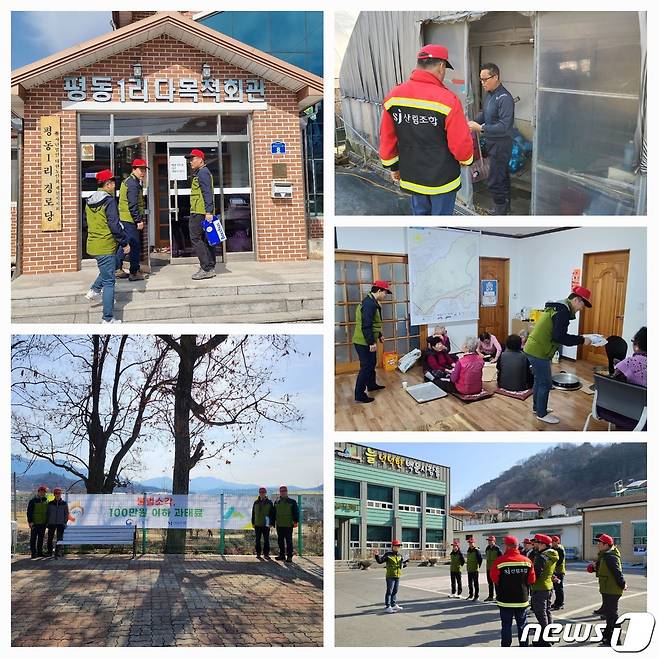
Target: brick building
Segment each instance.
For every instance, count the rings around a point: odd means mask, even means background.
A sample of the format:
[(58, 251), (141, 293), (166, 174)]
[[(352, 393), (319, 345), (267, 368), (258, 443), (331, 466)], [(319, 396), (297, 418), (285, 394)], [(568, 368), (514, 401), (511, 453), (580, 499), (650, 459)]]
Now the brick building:
[(189, 210), (189, 178), (180, 157), (194, 147), (203, 149), (215, 182), (215, 205), (222, 216), (228, 238), (224, 246), (225, 260), (294, 261), (308, 258), (309, 226), (306, 221), (300, 113), (322, 100), (322, 78), (191, 20), (190, 12), (114, 12), (118, 29), (12, 72), (12, 137), (16, 146), (16, 200), (12, 199), (12, 258), (23, 275), (80, 270), (85, 254), (84, 204), (95, 188), (94, 173), (109, 166), (119, 178), (127, 176), (132, 158), (146, 158), (150, 167), (145, 186), (148, 221), (142, 259), (185, 263), (193, 256), (186, 227)]

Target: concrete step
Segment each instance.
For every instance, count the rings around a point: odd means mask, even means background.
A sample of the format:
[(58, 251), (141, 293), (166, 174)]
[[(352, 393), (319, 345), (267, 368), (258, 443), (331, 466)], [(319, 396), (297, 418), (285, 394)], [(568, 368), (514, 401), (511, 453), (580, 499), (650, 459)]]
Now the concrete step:
[[(259, 320), (272, 322), (322, 319), (323, 299), (322, 290), (288, 291), (265, 294), (226, 294), (226, 289), (220, 292), (213, 288), (211, 295), (204, 295), (206, 291), (197, 289), (189, 290), (189, 296), (158, 297), (151, 299), (140, 296), (122, 301), (119, 295), (115, 305), (115, 316), (125, 322), (226, 322), (239, 322), (248, 323), (257, 322), (252, 317), (269, 318), (279, 317), (287, 319)], [(36, 299), (28, 306), (11, 304), (13, 321), (19, 323), (98, 323), (102, 312), (100, 304), (90, 305), (81, 294), (73, 297), (73, 303), (64, 303), (65, 297), (60, 297), (57, 305), (49, 304), (41, 305), (41, 299)], [(288, 287), (290, 284), (276, 284)]]
[[(264, 296), (306, 293), (311, 292), (321, 292), (323, 288), (322, 280), (294, 283), (238, 284), (220, 281), (220, 276), (210, 280), (201, 282), (182, 282), (178, 285), (161, 287), (149, 286), (149, 282), (129, 282), (125, 280), (117, 281), (115, 288), (115, 299), (117, 304), (135, 302), (150, 302), (154, 301), (216, 296)], [(36, 306), (40, 308), (69, 306), (85, 303), (84, 296), (88, 289), (82, 289), (78, 286), (62, 285), (55, 288), (40, 290), (36, 296), (34, 292), (22, 291), (12, 294), (12, 308), (21, 316), (19, 309), (32, 309)]]
[[(215, 324), (219, 321), (225, 324), (240, 324), (295, 323), (301, 322), (308, 323), (321, 323), (323, 319), (322, 315), (322, 310), (304, 310), (293, 312), (276, 312), (264, 314), (251, 314), (247, 317), (244, 315), (230, 315), (224, 316), (219, 320), (215, 316), (207, 317), (194, 317), (194, 323), (199, 325), (206, 324)], [(167, 319), (167, 323), (184, 323), (189, 322), (189, 318), (179, 317)]]

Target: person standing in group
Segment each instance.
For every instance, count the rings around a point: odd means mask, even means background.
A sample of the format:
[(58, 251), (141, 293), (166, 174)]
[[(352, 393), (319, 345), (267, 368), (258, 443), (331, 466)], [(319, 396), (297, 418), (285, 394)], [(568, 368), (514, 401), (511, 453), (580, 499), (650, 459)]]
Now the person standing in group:
[(495, 63), (485, 63), (480, 66), (480, 82), (486, 95), (483, 101), (483, 108), (474, 119), (468, 123), (470, 129), (480, 136), (485, 137), (489, 169), (487, 185), (494, 204), (489, 214), (496, 215), (507, 215), (511, 213), (511, 185), (509, 169), (509, 161), (512, 155), (514, 118), (514, 99), (500, 81), (500, 69)]
[(532, 561), (520, 553), (518, 545), (518, 539), (513, 536), (506, 536), (503, 541), (505, 552), (493, 562), (490, 571), (490, 575), (496, 589), (496, 602), (498, 606), (501, 620), (501, 646), (508, 647), (512, 645), (512, 621), (516, 622), (519, 646), (527, 646), (527, 641), (522, 641), (522, 634), (527, 622), (530, 586), (535, 582), (536, 578)]
[(563, 547), (560, 542), (560, 537), (556, 535), (551, 538), (552, 539), (551, 546), (558, 554), (558, 560), (555, 567), (554, 578), (554, 582), (555, 600), (550, 609), (554, 611), (563, 609), (564, 605), (564, 581), (566, 573), (566, 562), (564, 545)]
[(115, 195), (115, 179), (111, 170), (107, 169), (99, 172), (95, 175), (99, 188), (87, 199), (85, 213), (88, 231), (86, 248), (89, 255), (95, 257), (100, 274), (84, 297), (89, 301), (94, 301), (100, 298), (102, 293), (102, 323), (120, 323), (121, 320), (114, 318), (115, 273), (117, 268), (118, 254), (126, 255), (131, 253), (127, 235), (120, 222)]
[(148, 168), (146, 162), (140, 159), (134, 159), (131, 164), (132, 170), (130, 175), (121, 183), (118, 203), (119, 217), (125, 232), (130, 246), (129, 259), (130, 263), (128, 275), (122, 268), (123, 254), (120, 250), (117, 255), (117, 261), (116, 278), (127, 278), (131, 281), (138, 281), (146, 278), (140, 271), (141, 241), (141, 232), (144, 228), (145, 206), (143, 192), (143, 180)]
[(373, 283), (369, 293), (356, 308), (355, 322), (352, 341), (358, 356), (360, 365), (355, 385), (354, 397), (356, 402), (369, 403), (375, 399), (367, 393), (386, 388), (376, 382), (377, 346), (379, 342), (383, 342), (382, 331), (382, 318), (380, 302), (388, 295), (392, 295), (388, 281), (378, 280)]
[(261, 559), (261, 553), (266, 559), (270, 559), (270, 528), (275, 525), (275, 517), (274, 506), (272, 502), (267, 496), (267, 490), (263, 487), (259, 487), (258, 497), (254, 502), (252, 507), (251, 520), (252, 525), (255, 531), (255, 547), (257, 559)]
[(596, 564), (588, 564), (587, 571), (591, 573), (595, 572), (598, 579), (600, 592), (602, 599), (602, 605), (599, 613), (605, 618), (606, 624), (603, 634), (603, 638), (600, 644), (604, 646), (611, 646), (611, 642), (618, 616), (618, 605), (623, 592), (628, 589), (622, 570), (620, 554), (615, 545), (612, 537), (606, 534), (600, 534), (597, 540), (598, 554)]
[(297, 527), (299, 522), (299, 509), (296, 501), (288, 496), (288, 488), (283, 484), (279, 489), (279, 497), (274, 504), (274, 521), (277, 532), (277, 537), (279, 554), (275, 559), (281, 561), (292, 562), (293, 552), (293, 529)]
[(453, 68), (449, 61), (448, 49), (443, 45), (427, 45), (422, 47), (417, 56), (417, 66), (407, 81), (393, 88), (384, 98), (380, 130), (380, 157), (383, 166), (390, 170), (392, 179), (400, 184), (400, 188), (411, 193), (412, 214), (417, 215), (453, 215), (457, 193), (461, 186), (461, 167), (473, 164), (473, 141), (459, 99), (444, 83), (446, 71)]
[(479, 597), (479, 569), (483, 560), (480, 550), (476, 547), (474, 537), (471, 536), (468, 540), (468, 547), (466, 557), (466, 564), (468, 588), (469, 592), (467, 599), (471, 599), (477, 601)]
[(408, 562), (398, 553), (402, 543), (395, 538), (391, 543), (391, 550), (386, 552), (380, 556), (378, 550), (373, 550), (373, 555), (378, 564), (386, 564), (386, 578), (385, 613), (393, 613), (401, 611), (404, 608), (397, 603), (397, 596), (399, 588), (399, 581), (402, 574), (402, 569), (406, 567)]
[(569, 323), (576, 318), (576, 314), (586, 308), (591, 308), (591, 290), (577, 285), (565, 300), (548, 302), (527, 339), (524, 350), (533, 369), (533, 411), (539, 421), (551, 424), (559, 424), (559, 419), (548, 406), (549, 394), (552, 387), (552, 378), (551, 361), (555, 353), (561, 345), (570, 346), (591, 345), (590, 339), (580, 335), (568, 334)]
[[(62, 499), (62, 490), (59, 486), (53, 489), (54, 500), (49, 501), (47, 508), (47, 526), (48, 530), (47, 541), (47, 553), (48, 557), (52, 557), (53, 553), (53, 544), (56, 536), (57, 543), (63, 539), (65, 529), (68, 523), (69, 517), (69, 510), (68, 503)], [(57, 544), (55, 547), (55, 557), (61, 556), (60, 548)]]
[(47, 521), (47, 513), (48, 503), (46, 486), (42, 485), (38, 489), (36, 495), (29, 500), (27, 508), (27, 519), (30, 530), (30, 547), (31, 559), (35, 559), (41, 557), (45, 557), (43, 550), (43, 546)]
[[(536, 581), (531, 585), (531, 608), (542, 631), (546, 626), (552, 623), (551, 600), (554, 584), (554, 573), (558, 558), (558, 553), (551, 546), (551, 537), (543, 534), (535, 534), (533, 541), (534, 545), (533, 562), (536, 577)], [(533, 644), (536, 646), (551, 646), (542, 638)]]
[(450, 598), (462, 598), (462, 568), (465, 564), (465, 560), (462, 552), (461, 551), (459, 542), (455, 540), (452, 543), (452, 550), (449, 556), (450, 558), (450, 568), (451, 590)]
[(198, 271), (191, 276), (193, 280), (209, 279), (216, 276), (216, 251), (214, 246), (208, 243), (203, 226), (203, 221), (213, 219), (215, 209), (214, 200), (214, 181), (211, 173), (205, 162), (205, 153), (199, 149), (192, 149), (189, 155), (185, 156), (189, 161), (192, 172), (192, 179), (190, 191), (190, 208), (189, 233), (191, 244), (199, 261), (200, 267)]
[(502, 551), (496, 542), (496, 537), (492, 535), (487, 538), (488, 545), (485, 549), (486, 568), (488, 587), (488, 597), (483, 601), (488, 602), (493, 601), (495, 597), (494, 592), (494, 584), (490, 573), (491, 567), (496, 559), (502, 555)]

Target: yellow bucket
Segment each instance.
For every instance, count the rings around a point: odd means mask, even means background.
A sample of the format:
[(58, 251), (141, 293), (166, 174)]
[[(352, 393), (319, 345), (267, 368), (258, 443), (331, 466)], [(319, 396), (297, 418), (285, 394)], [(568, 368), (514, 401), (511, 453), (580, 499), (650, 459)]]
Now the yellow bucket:
[(395, 352), (385, 352), (383, 355), (384, 371), (392, 371), (396, 370), (398, 363), (398, 354)]

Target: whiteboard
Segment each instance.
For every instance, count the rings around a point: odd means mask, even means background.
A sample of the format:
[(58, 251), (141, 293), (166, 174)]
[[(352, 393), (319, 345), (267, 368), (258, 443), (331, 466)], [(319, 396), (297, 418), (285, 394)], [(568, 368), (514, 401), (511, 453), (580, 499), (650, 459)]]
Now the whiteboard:
[(412, 325), (420, 325), (479, 320), (479, 269), (480, 233), (442, 228), (408, 228), (407, 232), (409, 275), (410, 320)]

